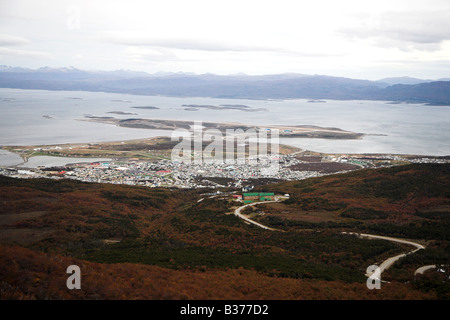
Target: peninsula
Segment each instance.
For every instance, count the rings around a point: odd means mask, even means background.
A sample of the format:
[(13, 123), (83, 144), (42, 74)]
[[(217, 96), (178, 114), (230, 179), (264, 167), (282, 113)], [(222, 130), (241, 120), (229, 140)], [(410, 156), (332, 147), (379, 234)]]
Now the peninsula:
[[(332, 128), (307, 125), (273, 125), (265, 126), (251, 125), (239, 123), (228, 123), (202, 122), (203, 129), (219, 129), (224, 135), (227, 129), (241, 129), (245, 131), (249, 129), (260, 130), (279, 130), (279, 136), (285, 138), (310, 138), (333, 139), (361, 139), (366, 134), (348, 131), (337, 128)], [(105, 117), (87, 116), (81, 121), (87, 121), (104, 123), (116, 125), (121, 127), (163, 130), (190, 129), (193, 124), (192, 121), (162, 119), (147, 119), (137, 118), (119, 119), (112, 117)]]

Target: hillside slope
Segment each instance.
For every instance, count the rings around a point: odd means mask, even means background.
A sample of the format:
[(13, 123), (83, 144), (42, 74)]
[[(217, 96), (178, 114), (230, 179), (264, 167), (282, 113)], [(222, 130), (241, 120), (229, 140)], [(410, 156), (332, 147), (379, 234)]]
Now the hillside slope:
[[(292, 194), (286, 203), (266, 204), (256, 208), (260, 220), (288, 232), (273, 232), (247, 225), (230, 213), (237, 204), (228, 195), (207, 198), (204, 190), (176, 190), (87, 183), (65, 180), (0, 178), (0, 248), (2, 261), (0, 271), (0, 296), (5, 298), (106, 299), (148, 298), (153, 299), (215, 299), (220, 298), (283, 299), (418, 299), (448, 297), (448, 288), (441, 286), (418, 286), (424, 282), (411, 282), (415, 266), (433, 263), (449, 263), (448, 233), (449, 229), (449, 165), (410, 165), (402, 167), (361, 171), (293, 182), (288, 182), (265, 186), (265, 190)], [(376, 292), (367, 289), (364, 274), (368, 266), (405, 251), (403, 247), (387, 241), (360, 239), (343, 235), (342, 231), (368, 231), (384, 235), (400, 235), (424, 241), (428, 248), (404, 267), (386, 275), (392, 282)], [(65, 289), (66, 269), (69, 264), (79, 264), (82, 269), (84, 290), (75, 294)]]

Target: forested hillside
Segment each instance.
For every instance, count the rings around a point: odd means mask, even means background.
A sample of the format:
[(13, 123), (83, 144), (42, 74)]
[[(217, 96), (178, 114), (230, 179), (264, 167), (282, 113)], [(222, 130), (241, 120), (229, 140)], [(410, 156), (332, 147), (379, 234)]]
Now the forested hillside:
[[(264, 186), (264, 190), (292, 194), (284, 203), (267, 204), (256, 207), (254, 218), (282, 231), (269, 231), (248, 225), (231, 213), (238, 204), (228, 194), (212, 198), (204, 195), (208, 190), (160, 189), (119, 185), (97, 184), (66, 180), (0, 178), (0, 298), (109, 299), (149, 298), (154, 299), (395, 299), (448, 298), (448, 284), (435, 285), (437, 275), (418, 281), (412, 281), (414, 268), (427, 263), (449, 263), (449, 165), (410, 165), (386, 169), (367, 170), (293, 182), (286, 182)], [(405, 247), (388, 241), (362, 239), (342, 234), (342, 231), (364, 232), (415, 239), (428, 246), (415, 261), (409, 261), (405, 267), (389, 270), (386, 276), (392, 282), (383, 285), (381, 290), (368, 290), (364, 274), (368, 266), (405, 251)], [(66, 267), (75, 263), (81, 267), (83, 290), (71, 291), (66, 288)]]

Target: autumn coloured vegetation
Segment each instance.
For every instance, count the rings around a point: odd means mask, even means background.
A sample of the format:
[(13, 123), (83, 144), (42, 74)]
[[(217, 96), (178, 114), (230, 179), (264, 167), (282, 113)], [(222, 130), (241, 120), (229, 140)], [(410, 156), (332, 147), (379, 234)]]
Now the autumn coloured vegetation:
[[(158, 189), (133, 186), (87, 183), (69, 180), (0, 178), (0, 298), (5, 299), (395, 299), (449, 299), (449, 284), (440, 272), (430, 271), (422, 277), (414, 277), (414, 269), (427, 264), (439, 264), (444, 266), (449, 263), (450, 249), (448, 245), (450, 216), (450, 165), (409, 165), (384, 169), (366, 170), (299, 181), (277, 183), (261, 186), (261, 190), (291, 195), (285, 202), (257, 206), (251, 214), (257, 220), (281, 231), (270, 231), (246, 224), (231, 213), (238, 205), (230, 196), (206, 197), (207, 190)], [(370, 233), (412, 239), (426, 245), (426, 249), (404, 259), (382, 275), (387, 281), (380, 290), (369, 290), (366, 286), (365, 268), (387, 258), (409, 250), (406, 246), (383, 240), (369, 240), (343, 234), (343, 231)], [(66, 267), (73, 264), (79, 265), (82, 273), (82, 290), (68, 290), (66, 286)]]

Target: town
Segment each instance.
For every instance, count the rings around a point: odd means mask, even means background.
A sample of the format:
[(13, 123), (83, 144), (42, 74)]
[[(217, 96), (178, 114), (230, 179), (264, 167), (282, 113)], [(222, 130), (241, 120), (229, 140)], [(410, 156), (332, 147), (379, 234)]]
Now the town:
[(262, 161), (246, 161), (242, 163), (219, 163), (215, 162), (193, 163), (185, 163), (168, 159), (156, 160), (149, 161), (135, 158), (127, 159), (115, 159), (111, 161), (74, 163), (59, 167), (50, 167), (40, 166), (36, 168), (27, 168), (26, 164), (19, 166), (4, 168), (0, 168), (0, 174), (5, 176), (23, 178), (73, 179), (87, 182), (138, 185), (150, 187), (189, 188), (220, 188), (225, 187), (242, 188), (244, 192), (252, 189), (252, 185), (287, 180), (299, 180), (367, 168), (387, 167), (409, 163), (448, 163), (450, 159), (435, 157), (421, 157), (409, 158), (393, 155), (350, 156), (344, 155), (316, 155), (293, 153), (291, 154), (279, 154), (272, 157), (276, 162), (276, 170), (268, 170), (267, 164)]

